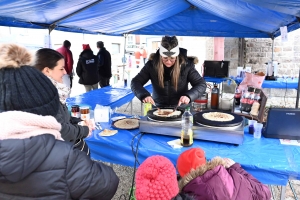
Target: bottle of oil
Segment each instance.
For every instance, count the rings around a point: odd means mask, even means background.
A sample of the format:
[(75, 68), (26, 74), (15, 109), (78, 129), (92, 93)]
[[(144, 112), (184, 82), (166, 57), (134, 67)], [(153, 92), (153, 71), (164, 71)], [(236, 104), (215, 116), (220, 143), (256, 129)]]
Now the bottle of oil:
[(218, 109), (219, 103), (219, 90), (216, 83), (215, 85), (214, 83), (214, 88), (212, 89), (211, 96), (211, 109)]
[(181, 139), (181, 145), (185, 147), (191, 146), (193, 143), (193, 132), (192, 128), (193, 124), (193, 116), (190, 111), (190, 109), (191, 108), (187, 107), (183, 115), (182, 116), (182, 122)]

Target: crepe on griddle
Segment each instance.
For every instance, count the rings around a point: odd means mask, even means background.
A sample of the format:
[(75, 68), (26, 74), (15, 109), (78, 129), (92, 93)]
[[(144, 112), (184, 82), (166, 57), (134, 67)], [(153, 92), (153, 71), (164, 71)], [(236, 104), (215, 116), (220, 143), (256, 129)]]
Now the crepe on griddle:
[(172, 110), (174, 109), (160, 109), (155, 111), (154, 110), (153, 115), (155, 115), (160, 117), (164, 117), (179, 116), (181, 113), (182, 112), (178, 110), (174, 111)]
[(115, 122), (114, 125), (116, 128), (125, 129), (131, 129), (138, 128), (139, 126), (139, 121), (138, 119), (134, 119), (124, 118), (126, 119), (122, 119)]
[(201, 116), (204, 116), (202, 117), (208, 120), (213, 121), (226, 122), (234, 120), (234, 116), (230, 114), (219, 112), (207, 112), (209, 113), (205, 113)]

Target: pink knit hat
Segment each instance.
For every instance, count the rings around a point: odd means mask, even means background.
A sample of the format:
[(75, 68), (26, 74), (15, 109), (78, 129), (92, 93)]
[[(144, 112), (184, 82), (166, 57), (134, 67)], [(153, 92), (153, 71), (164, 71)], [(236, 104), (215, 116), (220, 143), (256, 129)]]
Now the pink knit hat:
[(136, 173), (136, 187), (135, 196), (137, 200), (170, 200), (178, 194), (179, 190), (177, 180), (176, 170), (174, 166), (169, 159), (165, 158), (167, 157), (156, 155), (158, 156), (152, 156), (148, 158), (141, 164)]

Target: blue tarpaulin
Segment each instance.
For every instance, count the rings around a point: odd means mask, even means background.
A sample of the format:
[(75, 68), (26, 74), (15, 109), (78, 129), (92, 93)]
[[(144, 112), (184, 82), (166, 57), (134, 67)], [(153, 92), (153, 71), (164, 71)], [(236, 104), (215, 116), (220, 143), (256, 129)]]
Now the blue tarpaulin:
[(280, 27), (287, 26), (289, 32), (299, 28), (300, 6), (300, 0), (192, 0), (82, 0), (57, 0), (53, 1), (45, 0), (2, 0), (0, 3), (0, 25), (5, 26), (32, 28), (46, 28), (66, 31), (90, 33), (98, 33), (112, 35), (121, 35), (126, 33), (148, 35), (164, 35), (197, 36), (235, 37), (264, 38), (275, 37), (280, 35)]
[[(235, 145), (201, 140), (195, 139), (192, 147), (200, 147), (205, 151), (206, 157), (209, 160), (217, 156), (230, 158), (242, 165), (245, 170), (250, 173), (263, 183), (275, 185), (286, 185), (289, 179), (300, 179), (300, 146), (282, 145), (278, 139), (265, 138), (257, 139), (247, 132), (248, 127), (245, 127), (245, 132), (243, 144), (236, 146)], [(133, 167), (135, 162), (135, 158), (134, 154), (140, 135), (134, 138), (135, 135), (139, 134), (139, 129), (129, 130), (123, 130), (119, 129), (117, 134), (113, 136), (105, 137), (99, 135), (100, 130), (95, 130), (92, 137), (86, 139), (87, 143), (91, 150), (91, 155), (93, 159), (129, 166)], [(152, 134), (146, 134), (143, 135), (139, 143), (137, 157), (140, 164), (151, 155), (162, 155), (168, 158), (176, 165), (177, 157), (188, 148), (185, 147), (180, 149), (174, 149), (166, 143), (179, 137), (176, 137)], [(101, 123), (102, 128), (116, 129), (108, 123)], [(114, 116), (120, 115), (115, 113)]]
[[(277, 78), (277, 80), (264, 80), (263, 83), (261, 87), (264, 88), (284, 89), (297, 89), (298, 87), (298, 78)], [(208, 77), (204, 77), (204, 78), (206, 82), (219, 83), (223, 82), (228, 80), (228, 78), (222, 78)], [(242, 78), (233, 78), (239, 85), (243, 80)]]
[[(94, 110), (97, 104), (104, 106), (109, 106), (113, 109), (114, 109), (121, 106), (126, 103), (130, 102), (134, 97), (133, 93), (129, 87), (114, 87), (108, 86), (100, 89), (90, 91), (77, 96), (68, 98), (66, 102), (69, 107), (72, 105), (87, 106), (88, 106), (93, 110)], [(146, 88), (151, 94), (152, 92), (152, 85), (150, 84), (145, 86), (145, 90)]]

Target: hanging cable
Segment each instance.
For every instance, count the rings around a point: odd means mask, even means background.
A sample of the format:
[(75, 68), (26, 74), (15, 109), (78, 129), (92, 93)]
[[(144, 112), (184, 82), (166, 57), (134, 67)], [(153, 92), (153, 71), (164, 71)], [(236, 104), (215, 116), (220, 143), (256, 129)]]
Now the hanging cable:
[(133, 188), (135, 179), (136, 167), (138, 159), (138, 150), (139, 144), (141, 139), (144, 134), (142, 133), (138, 133), (140, 134), (141, 134), (141, 135), (138, 140), (136, 147), (136, 151), (134, 155), (135, 155), (135, 161), (134, 166), (133, 177), (131, 186), (130, 193), (128, 200), (131, 200), (131, 198), (133, 194)]

